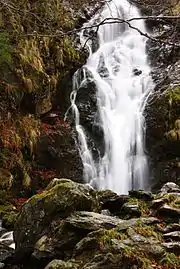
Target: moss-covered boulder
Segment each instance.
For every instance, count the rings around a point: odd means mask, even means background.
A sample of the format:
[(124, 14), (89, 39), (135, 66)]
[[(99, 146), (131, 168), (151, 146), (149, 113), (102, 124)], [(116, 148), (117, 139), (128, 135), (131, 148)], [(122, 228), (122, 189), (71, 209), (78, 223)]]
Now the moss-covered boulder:
[(25, 203), (20, 213), (16, 223), (14, 235), (16, 244), (17, 253), (20, 249), (22, 255), (26, 252), (31, 252), (37, 240), (46, 232), (47, 228), (51, 225), (52, 221), (58, 218), (60, 222), (64, 217), (69, 215), (72, 212), (78, 210), (94, 210), (98, 208), (98, 201), (96, 197), (96, 192), (92, 189), (85, 185), (75, 183), (70, 180), (64, 179), (55, 179), (45, 191), (40, 194), (33, 197)]

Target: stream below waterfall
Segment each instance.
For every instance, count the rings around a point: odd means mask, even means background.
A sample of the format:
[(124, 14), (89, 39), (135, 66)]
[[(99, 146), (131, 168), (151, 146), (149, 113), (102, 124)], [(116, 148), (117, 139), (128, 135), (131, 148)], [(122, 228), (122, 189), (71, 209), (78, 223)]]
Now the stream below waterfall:
[[(107, 3), (100, 14), (96, 14), (90, 21), (84, 25), (80, 36), (81, 46), (85, 44), (89, 52), (89, 56), (85, 65), (74, 74), (73, 81), (73, 90), (70, 97), (72, 109), (75, 121), (75, 125), (78, 136), (78, 145), (80, 154), (84, 168), (84, 178), (85, 182), (100, 189), (110, 189), (121, 194), (126, 194), (131, 189), (147, 189), (149, 185), (148, 180), (148, 163), (145, 151), (144, 139), (145, 135), (145, 124), (143, 114), (144, 107), (148, 96), (153, 87), (153, 83), (150, 74), (151, 70), (147, 60), (146, 49), (146, 37), (140, 34), (138, 30), (144, 33), (147, 33), (144, 20), (140, 19), (141, 15), (136, 7), (125, 0), (114, 0)], [(102, 129), (104, 140), (104, 150), (103, 157), (99, 154), (98, 158), (94, 158), (91, 149), (88, 144), (88, 138), (86, 132), (86, 126), (81, 126), (80, 114), (76, 100), (79, 89), (93, 81), (96, 91), (97, 113), (98, 116), (94, 118), (94, 123)], [(93, 28), (89, 30), (84, 28), (97, 25), (104, 20), (105, 24), (97, 28)], [(88, 32), (95, 37), (88, 38)], [(130, 22), (120, 22), (119, 19)], [(96, 38), (96, 44), (93, 43)]]

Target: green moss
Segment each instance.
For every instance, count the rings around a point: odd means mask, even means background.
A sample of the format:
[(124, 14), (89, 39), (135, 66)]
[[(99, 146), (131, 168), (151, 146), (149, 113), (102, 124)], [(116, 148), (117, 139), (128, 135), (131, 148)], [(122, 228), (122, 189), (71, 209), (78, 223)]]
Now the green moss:
[(173, 253), (165, 253), (164, 257), (160, 260), (160, 264), (164, 264), (170, 266), (167, 268), (171, 268), (175, 269), (179, 268), (180, 264), (180, 260), (179, 257), (178, 257)]
[(113, 244), (111, 243), (111, 239), (114, 239), (123, 240), (127, 239), (127, 236), (123, 233), (118, 232), (116, 229), (111, 229), (109, 230), (104, 230), (102, 235), (100, 236), (99, 241), (103, 243), (105, 245), (111, 246), (109, 245)]
[(172, 104), (173, 101), (178, 101), (179, 103), (180, 99), (180, 88), (178, 85), (177, 87), (170, 89), (166, 92), (168, 92), (169, 99), (169, 103)]
[(0, 218), (2, 219), (3, 225), (4, 227), (9, 229), (13, 228), (16, 220), (17, 216), (16, 208), (11, 204), (7, 203), (7, 199), (5, 202), (5, 204), (1, 204), (0, 207)]
[(169, 101), (168, 118), (168, 131), (174, 128), (175, 122), (178, 118), (179, 116), (180, 98), (180, 87), (178, 86), (175, 87), (171, 89), (167, 89), (167, 96)]
[(142, 251), (142, 249), (139, 250), (137, 245), (136, 247), (125, 246), (124, 250), (122, 251), (121, 256), (122, 261), (126, 259), (127, 259), (131, 261), (135, 264), (137, 264), (138, 268), (141, 269), (147, 269), (151, 264), (151, 262)]
[(180, 13), (180, 3), (179, 5), (178, 1), (175, 1), (176, 4), (171, 8), (172, 15), (176, 15), (175, 16), (177, 15), (177, 17)]
[(11, 47), (9, 36), (7, 32), (0, 32), (0, 63), (3, 64), (5, 63), (10, 64), (12, 63), (12, 55), (11, 57), (12, 51), (12, 45)]
[(141, 212), (143, 216), (148, 216), (150, 212), (149, 208), (150, 202), (146, 202), (142, 200), (132, 197), (129, 199), (128, 199), (127, 203), (130, 204), (134, 205), (138, 205), (139, 209)]
[(80, 55), (78, 50), (74, 48), (76, 47), (73, 46), (72, 39), (69, 37), (67, 37), (63, 39), (63, 43), (64, 53), (67, 55), (68, 59), (69, 60), (74, 61), (78, 61), (80, 59)]
[(135, 232), (136, 232), (141, 235), (145, 237), (154, 237), (156, 239), (161, 240), (162, 238), (160, 234), (155, 231), (155, 227), (154, 226), (146, 225), (142, 223), (140, 224), (136, 227), (134, 228)]
[(3, 226), (8, 229), (13, 229), (14, 225), (15, 225), (18, 214), (17, 212), (11, 211), (12, 212), (8, 212), (8, 213), (3, 215), (2, 218)]
[(137, 198), (131, 197), (130, 197), (127, 202), (129, 204), (138, 204), (139, 200)]

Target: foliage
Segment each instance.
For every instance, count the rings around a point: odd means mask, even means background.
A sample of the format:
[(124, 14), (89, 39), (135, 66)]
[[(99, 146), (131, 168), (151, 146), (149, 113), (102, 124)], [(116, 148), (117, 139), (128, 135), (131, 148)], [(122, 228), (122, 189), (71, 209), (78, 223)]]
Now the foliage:
[[(19, 174), (21, 175), (23, 187), (28, 188), (31, 182), (31, 179), (28, 173), (29, 167), (29, 163), (25, 160), (27, 154), (29, 159), (34, 159), (34, 148), (36, 144), (37, 138), (39, 134), (39, 122), (35, 118), (30, 115), (27, 115), (20, 118), (19, 117), (6, 119), (1, 119), (0, 122), (1, 127), (0, 134), (0, 143), (1, 147), (0, 158), (0, 163), (1, 167), (12, 173), (15, 179), (20, 177)], [(15, 181), (13, 184), (17, 184)]]

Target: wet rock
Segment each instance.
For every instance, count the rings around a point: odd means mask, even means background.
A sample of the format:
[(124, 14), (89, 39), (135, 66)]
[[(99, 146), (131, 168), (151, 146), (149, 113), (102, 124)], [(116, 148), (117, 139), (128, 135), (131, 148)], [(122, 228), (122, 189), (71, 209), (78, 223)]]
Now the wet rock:
[(55, 255), (54, 249), (53, 242), (52, 238), (50, 238), (46, 235), (43, 235), (36, 243), (34, 247), (34, 250), (31, 256), (37, 260), (46, 260), (53, 259)]
[(158, 213), (161, 216), (165, 218), (171, 218), (179, 220), (180, 216), (180, 209), (172, 207), (166, 204), (164, 205), (163, 206), (159, 208)]
[(14, 254), (14, 250), (11, 248), (1, 243), (0, 244), (0, 262), (3, 263), (7, 261), (9, 259), (11, 259)]
[(101, 210), (101, 213), (102, 215), (111, 216), (111, 214), (109, 210), (107, 209), (103, 209), (105, 210)]
[(62, 177), (71, 178), (75, 181), (82, 182), (82, 178), (83, 170), (82, 162), (77, 148), (75, 144), (75, 140), (76, 136), (75, 132), (68, 123), (62, 120), (62, 124), (50, 125), (41, 125), (45, 130), (39, 138), (37, 142), (36, 149), (36, 160), (38, 163), (40, 165), (47, 168), (47, 169), (56, 171), (58, 177)]
[(121, 251), (126, 249), (127, 245), (122, 242), (119, 240), (115, 239), (111, 239), (112, 247), (113, 252), (116, 253), (117, 251), (117, 253)]
[(154, 258), (162, 258), (165, 253), (164, 247), (161, 247), (163, 246), (159, 243), (161, 242), (157, 243), (152, 241), (152, 242), (147, 243), (149, 244), (143, 244), (139, 246), (141, 249), (143, 251), (148, 255), (152, 256)]
[(180, 242), (169, 242), (165, 243), (162, 243), (162, 246), (165, 247), (166, 251), (176, 253), (174, 254), (179, 255), (180, 253)]
[(135, 76), (139, 76), (141, 73), (142, 75), (142, 71), (137, 69), (136, 67), (134, 70), (133, 68), (133, 73)]
[(1, 223), (2, 224), (0, 220), (0, 237), (5, 233), (8, 231), (3, 227), (1, 227)]
[(14, 244), (13, 232), (11, 231), (8, 232), (7, 230), (5, 233), (4, 232), (0, 238), (0, 243), (2, 243), (4, 245), (9, 247), (12, 246), (13, 242)]
[(74, 256), (76, 256), (80, 254), (85, 251), (91, 251), (98, 248), (99, 244), (98, 240), (96, 238), (92, 237), (89, 236), (84, 238), (76, 244), (74, 251)]
[(100, 200), (102, 204), (102, 208), (104, 209), (108, 209), (112, 214), (119, 214), (123, 205), (124, 204), (128, 201), (129, 197), (128, 195), (118, 195), (115, 193), (109, 190), (104, 190), (106, 191), (99, 191), (98, 194)]
[(180, 192), (180, 187), (176, 184), (172, 182), (168, 182), (164, 185), (163, 186), (160, 191), (162, 193), (169, 193), (172, 192), (170, 193), (176, 192)]
[(127, 233), (131, 239), (132, 240), (137, 243), (139, 242), (144, 243), (148, 243), (149, 242), (148, 239), (141, 235), (135, 232), (134, 229), (130, 228), (128, 228)]
[(99, 157), (104, 155), (105, 146), (103, 129), (99, 123), (99, 114), (97, 106), (96, 87), (91, 74), (88, 70), (84, 68), (85, 69), (81, 68), (83, 69), (78, 70), (78, 77), (82, 79), (84, 75), (84, 71), (85, 72), (87, 77), (88, 77), (86, 85), (84, 82), (79, 88), (78, 88), (76, 100), (76, 104), (78, 108), (80, 115), (80, 124), (82, 125), (86, 132), (86, 134), (88, 145), (91, 149), (93, 156), (97, 161)]
[(165, 198), (161, 198), (163, 199), (157, 199), (152, 201), (151, 206), (151, 208), (156, 209), (157, 209), (166, 203), (167, 203), (167, 199)]
[(133, 191), (129, 191), (129, 195), (134, 198), (140, 199), (145, 201), (149, 201), (153, 200), (153, 196), (151, 192), (144, 191), (142, 190), (137, 190), (139, 191), (135, 190), (131, 190)]
[(141, 212), (139, 208), (138, 204), (134, 204), (126, 203), (122, 206), (121, 212), (129, 215), (132, 217), (139, 217), (141, 216)]
[(47, 269), (77, 269), (79, 268), (78, 264), (77, 264), (74, 262), (68, 261), (66, 262), (62, 260), (57, 260), (57, 259), (52, 261), (44, 268)]
[(85, 263), (84, 269), (103, 269), (101, 268), (108, 269), (117, 268), (117, 260), (115, 260), (115, 257), (110, 253), (104, 255), (102, 254), (96, 255), (92, 260), (92, 261), (86, 264)]
[(43, 260), (43, 262), (47, 261), (47, 262), (51, 259), (55, 259), (57, 256), (59, 259), (63, 259), (71, 257), (74, 249), (75, 245), (79, 242), (86, 236), (87, 236), (87, 232), (81, 229), (75, 229), (68, 224), (67, 225), (66, 219), (62, 220), (57, 220), (52, 223), (51, 224), (49, 232), (45, 235), (42, 236), (36, 243), (33, 251), (32, 256), (36, 261), (41, 263)]
[(27, 253), (32, 252), (34, 245), (43, 235), (52, 221), (58, 217), (61, 221), (61, 217), (64, 217), (76, 210), (90, 210), (97, 209), (98, 205), (98, 201), (96, 197), (96, 192), (91, 188), (85, 185), (76, 183), (70, 180), (62, 179), (55, 182), (53, 187), (44, 191), (44, 192), (33, 197), (25, 203), (15, 225), (14, 237), (15, 239), (17, 249), (15, 250), (22, 252), (19, 254), (24, 255), (27, 251)]
[(142, 218), (134, 218), (127, 220), (122, 220), (120, 224), (118, 225), (117, 229), (118, 231), (122, 231), (128, 229), (129, 227), (138, 226), (139, 224), (140, 223), (148, 225), (157, 223), (161, 222), (156, 218), (154, 217), (144, 218), (140, 217)]
[(163, 230), (164, 233), (168, 233), (176, 231), (180, 231), (180, 224), (176, 223), (172, 223), (172, 224), (166, 226)]
[(173, 232), (167, 233), (162, 236), (166, 239), (174, 240), (179, 241), (180, 241), (180, 231), (175, 231)]
[(66, 219), (66, 222), (74, 227), (84, 230), (88, 230), (91, 231), (101, 229), (99, 228), (111, 229), (115, 227), (123, 221), (115, 217), (109, 216), (104, 215), (92, 212), (88, 212), (82, 211), (80, 212), (76, 212)]

